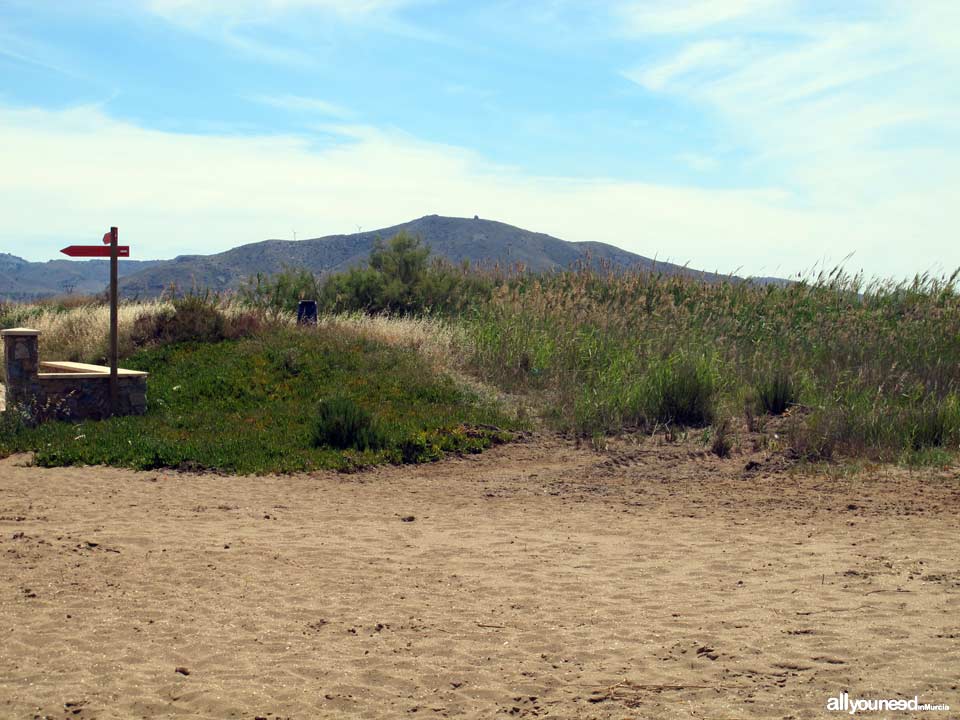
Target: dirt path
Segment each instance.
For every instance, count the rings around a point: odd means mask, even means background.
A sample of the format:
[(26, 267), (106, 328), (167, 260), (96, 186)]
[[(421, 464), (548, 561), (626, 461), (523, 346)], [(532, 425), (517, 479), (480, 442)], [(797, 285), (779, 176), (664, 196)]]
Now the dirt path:
[(0, 718), (319, 718), (332, 717), (781, 718), (850, 717), (826, 711), (827, 698), (844, 690), (861, 697), (907, 697), (952, 704), (954, 713), (923, 713), (926, 718), (956, 717), (960, 706), (960, 475), (955, 471), (917, 473), (882, 468), (853, 477), (806, 477), (784, 471), (760, 455), (721, 461), (692, 445), (622, 444), (603, 454), (543, 439), (431, 466), (383, 469), (356, 475), (237, 478), (94, 468), (48, 470), (23, 466), (24, 457), (0, 460)]

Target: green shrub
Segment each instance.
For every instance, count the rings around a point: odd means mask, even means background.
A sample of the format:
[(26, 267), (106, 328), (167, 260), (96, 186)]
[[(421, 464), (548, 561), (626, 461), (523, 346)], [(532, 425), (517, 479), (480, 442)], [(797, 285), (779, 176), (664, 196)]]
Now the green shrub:
[(10, 303), (0, 300), (0, 329), (6, 329), (14, 326), (15, 311), (15, 307)]
[(14, 435), (21, 431), (33, 423), (33, 414), (29, 409), (22, 406), (11, 406), (0, 412), (0, 456), (4, 456), (4, 442), (14, 437)]
[(929, 399), (905, 413), (901, 426), (906, 434), (907, 449), (916, 451), (946, 446), (960, 432), (960, 405), (956, 396), (951, 395), (944, 400), (936, 401)]
[(366, 267), (355, 267), (344, 272), (332, 274), (321, 280), (307, 269), (288, 269), (271, 276), (260, 274), (248, 280), (240, 289), (240, 297), (246, 304), (279, 312), (293, 312), (300, 300), (317, 299), (320, 310), (329, 313), (358, 312), (377, 314), (407, 315), (433, 313), (456, 313), (492, 294), (493, 282), (480, 274), (470, 272), (468, 264), (457, 268), (441, 259), (429, 260), (430, 249), (417, 237), (401, 232), (387, 241), (377, 238), (370, 253)]
[(159, 327), (162, 341), (168, 343), (193, 342), (216, 342), (225, 338), (225, 316), (209, 293), (202, 294), (189, 294), (173, 301), (174, 309), (171, 315), (162, 314)]
[(773, 368), (762, 374), (756, 383), (756, 392), (760, 407), (767, 413), (774, 415), (781, 415), (791, 406), (798, 401), (799, 391), (797, 385), (792, 376), (788, 371), (782, 368)]
[(242, 284), (239, 291), (240, 298), (249, 305), (278, 312), (293, 312), (301, 300), (317, 300), (321, 294), (322, 283), (313, 273), (306, 269), (288, 268), (271, 276), (259, 273)]
[(385, 446), (387, 442), (377, 427), (371, 414), (350, 398), (343, 396), (335, 396), (320, 403), (317, 420), (314, 428), (313, 441), (316, 447), (328, 446), (338, 449), (375, 450)]
[(648, 371), (645, 386), (645, 413), (649, 423), (664, 423), (700, 427), (710, 424), (714, 415), (717, 380), (712, 360), (706, 357), (694, 357), (684, 354), (675, 354), (662, 361), (654, 363)]
[(440, 446), (428, 433), (421, 431), (404, 440), (400, 444), (400, 454), (403, 462), (408, 464), (430, 462), (438, 460), (444, 455)]

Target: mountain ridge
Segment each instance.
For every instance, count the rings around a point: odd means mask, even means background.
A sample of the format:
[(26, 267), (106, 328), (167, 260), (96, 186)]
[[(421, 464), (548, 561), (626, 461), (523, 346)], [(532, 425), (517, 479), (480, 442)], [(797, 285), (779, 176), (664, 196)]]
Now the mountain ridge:
[[(86, 260), (82, 261), (61, 259), (38, 262), (31, 262), (9, 253), (0, 252), (0, 299), (27, 301), (55, 295), (72, 293), (91, 294), (102, 292), (107, 286), (108, 264), (100, 260)], [(141, 271), (163, 261), (141, 261), (124, 259), (118, 266), (118, 275), (122, 278)]]
[[(220, 292), (237, 289), (244, 281), (258, 273), (275, 273), (287, 268), (305, 268), (317, 274), (326, 274), (364, 265), (376, 238), (387, 239), (402, 231), (421, 237), (434, 256), (441, 257), (455, 264), (468, 260), (471, 264), (519, 267), (535, 272), (565, 269), (580, 263), (623, 270), (642, 270), (696, 276), (712, 282), (729, 277), (656, 260), (596, 241), (571, 242), (497, 221), (429, 215), (405, 223), (370, 231), (291, 241), (272, 239), (241, 245), (226, 251), (209, 255), (183, 255), (169, 260), (121, 261), (120, 291), (124, 297), (156, 297), (173, 286), (181, 290), (197, 288)], [(0, 254), (0, 297), (27, 299), (64, 292), (64, 283), (76, 282), (76, 292), (100, 292), (105, 286), (103, 268), (95, 265), (96, 261), (79, 262), (65, 260), (31, 263), (8, 254)]]

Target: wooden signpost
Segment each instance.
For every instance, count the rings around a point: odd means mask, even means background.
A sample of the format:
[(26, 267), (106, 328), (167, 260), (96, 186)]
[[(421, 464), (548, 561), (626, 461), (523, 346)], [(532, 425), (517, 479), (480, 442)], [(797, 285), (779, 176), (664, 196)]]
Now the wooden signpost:
[(110, 259), (110, 348), (109, 353), (110, 375), (110, 406), (111, 414), (116, 414), (118, 403), (118, 287), (118, 258), (123, 257), (129, 257), (130, 247), (118, 245), (118, 227), (111, 227), (110, 231), (103, 236), (103, 244), (109, 247), (99, 246), (81, 246), (75, 245), (62, 249), (62, 253), (71, 257), (102, 257)]

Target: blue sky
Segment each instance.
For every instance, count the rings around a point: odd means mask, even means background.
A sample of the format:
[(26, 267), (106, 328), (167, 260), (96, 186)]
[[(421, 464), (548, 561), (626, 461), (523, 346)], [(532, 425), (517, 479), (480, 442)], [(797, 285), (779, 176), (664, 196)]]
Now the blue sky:
[(140, 259), (212, 252), (267, 238), (303, 238), (382, 227), (432, 213), (492, 218), (573, 240), (601, 240), (643, 254), (722, 271), (787, 275), (846, 260), (848, 269), (895, 277), (960, 267), (955, 210), (960, 204), (960, 4), (953, 0), (834, 2), (774, 0), (496, 0), (491, 2), (434, 0), (2, 0), (0, 12), (0, 250), (36, 260), (53, 258), (64, 244), (94, 240), (114, 223)]

